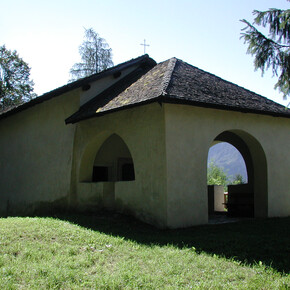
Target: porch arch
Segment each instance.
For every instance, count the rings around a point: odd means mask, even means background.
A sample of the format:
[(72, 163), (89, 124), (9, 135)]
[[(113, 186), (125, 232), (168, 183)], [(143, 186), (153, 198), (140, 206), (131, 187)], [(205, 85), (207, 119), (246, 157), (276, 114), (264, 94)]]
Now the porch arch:
[[(246, 165), (248, 178), (248, 182), (245, 188), (247, 192), (253, 194), (253, 212), (254, 217), (268, 217), (268, 200), (267, 163), (265, 154), (263, 149), (259, 141), (254, 137), (248, 133), (244, 131), (240, 130), (226, 130), (219, 134), (214, 138), (213, 143), (222, 142), (226, 142), (234, 146), (241, 154), (244, 160)], [(234, 186), (230, 190), (235, 191)]]
[[(100, 181), (112, 181), (131, 180), (135, 179), (134, 165), (132, 156), (129, 148), (125, 142), (122, 137), (115, 133), (108, 132), (104, 132), (97, 136), (86, 146), (84, 150), (80, 161), (79, 174), (79, 182), (96, 182), (96, 172), (94, 172), (94, 167), (98, 166), (100, 167), (111, 166), (114, 168), (109, 170), (109, 176), (108, 180), (97, 180)], [(128, 177), (128, 167), (130, 167), (129, 172), (132, 167), (133, 165), (133, 176)], [(124, 166), (126, 171), (124, 174)]]
[(92, 180), (93, 182), (106, 181), (130, 181), (135, 179), (134, 165), (132, 157), (129, 148), (120, 136), (116, 134), (112, 134), (111, 136), (107, 138), (98, 151), (95, 158), (93, 167)]

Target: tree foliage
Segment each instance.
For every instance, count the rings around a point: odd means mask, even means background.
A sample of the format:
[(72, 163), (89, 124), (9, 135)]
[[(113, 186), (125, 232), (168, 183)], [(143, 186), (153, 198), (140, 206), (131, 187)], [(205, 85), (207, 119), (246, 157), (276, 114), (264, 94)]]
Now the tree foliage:
[[(254, 21), (251, 25), (246, 19), (240, 20), (247, 26), (242, 29), (241, 37), (248, 46), (247, 52), (254, 56), (254, 66), (256, 70), (261, 68), (262, 74), (271, 67), (273, 75), (278, 77), (278, 81), (275, 85), (275, 89), (279, 88), (279, 91), (283, 93), (284, 97), (290, 96), (290, 9), (284, 10), (271, 8), (267, 11), (262, 11), (254, 10), (253, 15), (255, 16)], [(262, 32), (258, 30), (256, 26), (260, 26), (269, 29), (269, 33), (266, 37)]]
[(240, 174), (236, 174), (231, 183), (231, 184), (235, 185), (240, 184), (245, 184), (245, 180), (244, 180), (242, 175)]
[(211, 161), (208, 166), (207, 175), (207, 184), (210, 185), (222, 185), (225, 189), (225, 191), (228, 183), (229, 185), (229, 178), (227, 174), (222, 167), (220, 167), (213, 161)]
[(91, 28), (85, 30), (85, 38), (83, 42), (79, 48), (79, 52), (81, 56), (81, 62), (74, 64), (70, 71), (71, 77), (70, 82), (99, 72), (113, 66), (112, 55), (112, 50), (104, 39), (100, 37), (98, 33), (97, 33)]
[(231, 184), (234, 185), (240, 184), (244, 184), (245, 182), (242, 175), (240, 174), (236, 174), (234, 178), (230, 175), (230, 177), (225, 170), (221, 167), (217, 165), (214, 161), (210, 161), (207, 171), (207, 184), (210, 185), (219, 185), (223, 186), (225, 191), (227, 191), (227, 185)]
[(33, 93), (33, 88), (34, 84), (32, 80), (30, 80), (30, 69), (27, 63), (22, 60), (18, 55), (16, 51), (7, 50), (4, 44), (3, 46), (0, 46), (0, 112), (14, 106), (18, 105), (31, 99), (37, 95)]

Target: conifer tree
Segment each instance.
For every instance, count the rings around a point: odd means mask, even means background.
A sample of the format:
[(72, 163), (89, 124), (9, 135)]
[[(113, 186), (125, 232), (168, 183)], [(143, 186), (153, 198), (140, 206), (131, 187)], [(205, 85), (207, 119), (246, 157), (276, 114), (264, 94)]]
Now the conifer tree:
[[(247, 52), (254, 56), (254, 66), (256, 70), (259, 69), (262, 71), (262, 76), (265, 70), (271, 69), (274, 76), (278, 76), (278, 81), (275, 85), (275, 89), (279, 88), (279, 91), (283, 93), (284, 98), (290, 97), (290, 9), (284, 10), (272, 8), (266, 11), (253, 10), (253, 15), (255, 15), (254, 21), (251, 25), (246, 19), (240, 20), (247, 25), (243, 30), (241, 38), (243, 38), (244, 42), (248, 44)], [(269, 35), (265, 36), (257, 27), (258, 26), (269, 29)]]
[(79, 52), (81, 56), (81, 62), (74, 64), (70, 71), (71, 77), (70, 81), (74, 81), (81, 78), (94, 74), (113, 66), (112, 55), (112, 50), (104, 39), (99, 36), (100, 35), (91, 28), (88, 29), (85, 29), (85, 38), (83, 42), (79, 48)]

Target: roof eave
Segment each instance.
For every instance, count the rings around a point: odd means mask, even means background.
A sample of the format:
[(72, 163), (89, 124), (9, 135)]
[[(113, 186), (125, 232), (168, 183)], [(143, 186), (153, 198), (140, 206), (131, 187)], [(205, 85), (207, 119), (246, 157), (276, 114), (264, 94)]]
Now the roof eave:
[(65, 85), (61, 87), (55, 89), (40, 96), (35, 98), (28, 102), (15, 107), (10, 110), (0, 114), (0, 120), (24, 110), (31, 107), (71, 91), (82, 87), (85, 85), (110, 75), (112, 75), (127, 68), (136, 64), (140, 64), (156, 65), (156, 62), (150, 58), (148, 54), (146, 54), (139, 57), (123, 63), (96, 74), (87, 77)]
[(230, 107), (223, 105), (206, 103), (174, 98), (173, 96), (167, 95), (160, 95), (160, 96), (147, 100), (137, 103), (127, 105), (120, 107), (115, 108), (108, 110), (95, 113), (88, 115), (81, 119), (69, 123), (77, 123), (77, 122), (89, 119), (96, 117), (99, 117), (116, 112), (153, 103), (155, 102), (162, 106), (163, 103), (172, 104), (189, 105), (197, 107), (209, 108), (227, 111), (233, 111), (235, 112), (246, 113), (264, 115), (275, 117), (290, 118), (290, 114), (284, 113), (286, 114), (276, 112), (256, 110), (245, 108)]
[[(269, 111), (265, 111), (246, 108), (239, 107), (235, 107), (227, 105), (216, 104), (201, 102), (189, 100), (184, 99), (176, 98), (175, 97), (170, 95), (167, 95), (163, 97), (162, 102), (165, 103), (178, 104), (182, 104), (194, 106), (199, 107), (210, 108), (229, 111), (234, 111), (244, 113), (249, 113), (263, 115), (269, 115), (275, 117), (281, 117), (290, 118), (290, 113), (286, 113), (285, 114), (277, 112)], [(290, 109), (288, 109), (289, 111), (290, 112)], [(287, 108), (284, 109), (287, 110)]]

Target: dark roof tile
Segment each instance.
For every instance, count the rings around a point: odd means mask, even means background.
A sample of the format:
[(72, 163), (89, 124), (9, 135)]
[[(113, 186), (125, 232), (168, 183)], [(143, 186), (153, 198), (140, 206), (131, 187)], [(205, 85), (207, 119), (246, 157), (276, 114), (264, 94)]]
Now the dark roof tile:
[(171, 78), (171, 74), (173, 70), (175, 62), (173, 58), (169, 60), (159, 64), (153, 68), (146, 74), (109, 102), (103, 106), (100, 106), (96, 109), (97, 113), (103, 112), (119, 108), (125, 106), (146, 102), (153, 99), (166, 93), (166, 89)]
[(191, 104), (197, 106), (209, 107), (227, 110), (231, 110), (286, 117), (290, 117), (290, 110), (279, 104), (253, 92), (218, 77), (186, 63), (176, 58), (172, 58), (157, 65), (139, 79), (125, 90), (113, 98), (105, 104), (96, 102), (95, 105), (91, 110), (97, 113), (89, 115), (91, 116), (138, 105), (154, 101)]
[(177, 60), (175, 68), (172, 74), (171, 82), (167, 89), (167, 93), (170, 99), (183, 100), (206, 105), (221, 106), (237, 110), (258, 112), (266, 114), (281, 114), (286, 116), (290, 116), (290, 110), (285, 110), (285, 107), (266, 98), (230, 82), (224, 80), (214, 75), (199, 69), (180, 60)]

